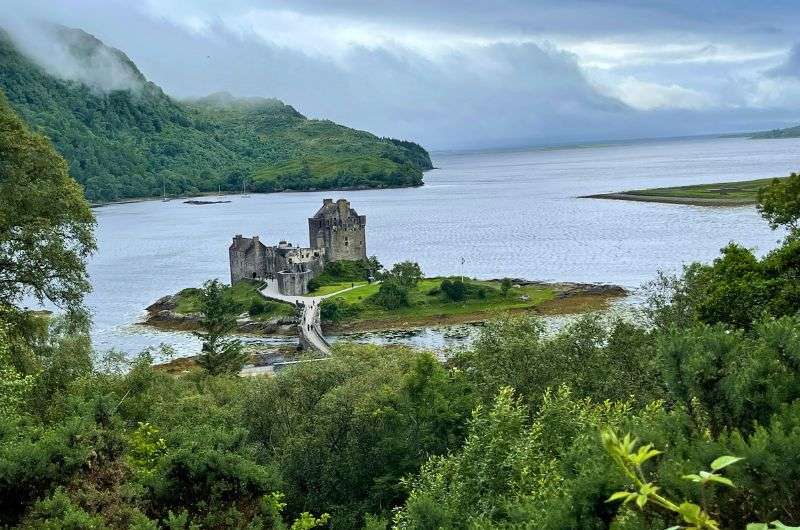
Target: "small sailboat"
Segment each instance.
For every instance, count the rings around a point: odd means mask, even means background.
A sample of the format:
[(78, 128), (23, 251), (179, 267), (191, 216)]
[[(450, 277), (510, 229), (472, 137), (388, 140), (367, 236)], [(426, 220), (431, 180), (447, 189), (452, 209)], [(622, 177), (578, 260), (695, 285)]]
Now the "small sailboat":
[(162, 202), (166, 202), (170, 199), (167, 198), (166, 189), (166, 182), (165, 177), (162, 177), (162, 190), (163, 194), (162, 198)]

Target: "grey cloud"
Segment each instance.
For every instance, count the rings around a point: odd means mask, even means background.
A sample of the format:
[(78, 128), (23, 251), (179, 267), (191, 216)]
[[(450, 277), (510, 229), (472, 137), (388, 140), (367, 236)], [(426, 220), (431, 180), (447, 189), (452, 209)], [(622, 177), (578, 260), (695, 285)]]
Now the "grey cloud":
[(767, 74), (772, 77), (796, 78), (800, 80), (800, 42), (792, 47), (786, 60), (781, 64), (767, 71)]
[[(630, 65), (611, 70), (605, 83), (626, 77), (709, 92), (722, 102), (719, 108), (693, 111), (665, 110), (643, 112), (632, 109), (595, 86), (575, 56), (550, 45), (532, 43), (537, 32), (570, 35), (576, 40), (609, 36), (629, 43), (646, 42), (652, 47), (655, 34), (665, 33), (678, 44), (693, 35), (710, 46), (703, 53), (714, 52), (714, 35), (724, 35), (727, 43), (784, 47), (799, 16), (793, 2), (758, 3), (733, 0), (720, 10), (718, 2), (610, 2), (501, 0), (490, 2), (396, 1), (376, 2), (303, 0), (259, 2), (252, 0), (149, 2), (135, 6), (118, 0), (74, 0), (62, 3), (6, 0), (7, 5), (16, 3), (15, 13), (80, 27), (127, 53), (147, 77), (175, 97), (193, 97), (224, 90), (238, 95), (278, 97), (312, 117), (325, 118), (380, 134), (416, 140), (431, 148), (479, 147), (705, 133), (777, 127), (799, 117), (797, 108), (764, 110), (746, 108), (747, 98), (740, 92), (774, 63), (761, 65), (757, 59), (719, 63)], [(334, 59), (271, 43), (253, 33), (226, 25), (222, 15), (243, 14), (256, 7), (268, 7), (309, 15), (379, 23), (389, 27), (435, 32), (446, 40), (448, 35), (482, 37), (471, 45), (461, 42), (448, 51), (426, 54), (385, 38), (379, 46), (346, 46)], [(207, 24), (202, 31), (192, 31), (178, 19), (199, 15)], [(319, 36), (309, 32), (299, 37), (313, 41)], [(10, 15), (0, 12), (0, 26)]]
[[(720, 35), (750, 36), (755, 39), (791, 34), (800, 21), (800, 13), (794, 0), (737, 0), (698, 2), (694, 0), (560, 0), (489, 0), (485, 1), (421, 0), (226, 0), (195, 0), (181, 3), (180, 7), (197, 16), (204, 15), (211, 18), (222, 14), (245, 13), (254, 8), (286, 10), (318, 16), (331, 16), (439, 31), (470, 32), (481, 35), (526, 35), (532, 33), (558, 33), (582, 37), (617, 36), (622, 34), (649, 35), (655, 32), (673, 32), (684, 35), (691, 32)], [(149, 4), (156, 7), (165, 3), (152, 0)]]
[(4, 26), (20, 50), (48, 71), (60, 78), (79, 82), (99, 91), (130, 90), (139, 90), (144, 86), (145, 80), (134, 64), (123, 54), (107, 47), (93, 37), (82, 32), (64, 31), (65, 27), (39, 21), (19, 20)]

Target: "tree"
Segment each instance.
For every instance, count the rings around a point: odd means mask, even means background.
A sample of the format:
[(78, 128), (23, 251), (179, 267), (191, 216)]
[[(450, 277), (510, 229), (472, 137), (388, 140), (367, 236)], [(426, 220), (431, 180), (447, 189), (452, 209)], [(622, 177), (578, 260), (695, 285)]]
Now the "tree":
[(230, 287), (223, 285), (216, 279), (205, 283), (200, 295), (201, 301), (201, 311), (203, 318), (200, 323), (202, 330), (195, 334), (203, 340), (202, 350), (197, 360), (198, 364), (211, 375), (228, 374), (237, 374), (248, 359), (248, 354), (243, 351), (241, 341), (227, 337), (236, 327), (237, 305), (229, 293)]
[(410, 305), (409, 292), (407, 288), (402, 285), (392, 276), (382, 282), (380, 286), (379, 291), (375, 296), (375, 301), (383, 307), (390, 310), (408, 306)]
[(503, 278), (501, 281), (500, 285), (501, 295), (506, 296), (509, 291), (513, 286), (513, 281), (509, 278)]
[(416, 286), (419, 281), (423, 278), (423, 274), (418, 263), (409, 261), (404, 261), (394, 265), (388, 275), (389, 277), (394, 279), (400, 286), (406, 289), (410, 289)]
[(79, 310), (84, 296), (90, 289), (85, 267), (85, 260), (96, 248), (93, 232), (95, 220), (81, 188), (69, 175), (66, 163), (45, 137), (29, 130), (11, 108), (4, 95), (0, 92), (0, 305), (13, 306), (25, 296), (32, 295), (40, 301), (48, 300), (59, 307), (71, 310)]
[(767, 186), (758, 191), (758, 209), (760, 213), (769, 223), (774, 230), (782, 226), (793, 232), (798, 231), (800, 219), (800, 174), (792, 173), (789, 177), (782, 179), (775, 179)]
[(380, 262), (377, 257), (373, 255), (369, 257), (365, 260), (365, 266), (367, 274), (372, 276), (377, 277), (382, 274), (383, 270), (383, 266)]

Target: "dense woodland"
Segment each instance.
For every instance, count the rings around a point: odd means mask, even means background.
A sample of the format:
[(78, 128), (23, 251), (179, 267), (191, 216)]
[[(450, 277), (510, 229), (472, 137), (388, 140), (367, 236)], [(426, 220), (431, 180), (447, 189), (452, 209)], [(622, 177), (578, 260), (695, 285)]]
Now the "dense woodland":
[[(460, 529), (493, 528), (660, 530), (665, 528), (740, 529), (753, 522), (755, 530), (800, 524), (800, 302), (799, 176), (775, 182), (760, 194), (759, 208), (766, 221), (786, 233), (783, 244), (763, 258), (733, 243), (711, 264), (692, 264), (681, 276), (655, 279), (645, 309), (634, 319), (586, 317), (553, 334), (535, 317), (503, 316), (486, 326), (473, 346), (444, 363), (428, 352), (396, 347), (338, 344), (329, 360), (291, 368), (273, 377), (244, 378), (206, 363), (184, 375), (170, 375), (152, 364), (152, 350), (133, 359), (91, 350), (82, 298), (89, 288), (84, 263), (94, 248), (94, 219), (79, 185), (69, 175), (67, 164), (43, 135), (29, 129), (0, 96), (0, 526), (49, 529), (343, 528)], [(230, 319), (213, 282), (201, 301), (208, 327), (201, 359), (237, 348), (223, 333)], [(47, 319), (20, 308), (25, 295), (47, 300), (62, 308), (62, 315)]]
[(84, 79), (68, 80), (49, 73), (17, 49), (9, 36), (0, 30), (0, 88), (25, 121), (50, 139), (60, 154), (68, 161), (71, 175), (84, 187), (88, 200), (95, 202), (162, 195), (164, 188), (169, 196), (224, 190), (276, 191), (363, 187), (390, 187), (422, 185), (422, 171), (432, 167), (428, 153), (418, 144), (373, 135), (323, 120), (311, 120), (278, 100), (259, 98), (238, 99), (224, 93), (188, 102), (175, 101), (146, 79), (128, 57), (80, 30), (54, 27), (53, 37), (79, 66), (97, 73), (99, 78), (105, 69), (125, 70), (129, 83), (109, 89)]

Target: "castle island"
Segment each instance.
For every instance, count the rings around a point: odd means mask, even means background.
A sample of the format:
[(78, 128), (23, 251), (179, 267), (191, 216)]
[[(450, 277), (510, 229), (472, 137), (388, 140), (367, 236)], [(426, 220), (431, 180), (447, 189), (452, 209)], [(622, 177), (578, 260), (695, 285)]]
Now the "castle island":
[[(237, 327), (238, 332), (266, 335), (298, 333), (301, 346), (327, 354), (330, 350), (323, 333), (323, 326), (341, 333), (391, 330), (482, 322), (507, 312), (535, 311), (540, 314), (568, 314), (606, 308), (611, 301), (627, 294), (619, 286), (569, 283), (545, 283), (516, 278), (482, 280), (457, 276), (421, 277), (407, 287), (400, 304), (387, 303), (381, 296), (381, 289), (396, 272), (392, 269), (385, 271), (366, 269), (380, 264), (367, 263), (366, 232), (366, 216), (358, 214), (345, 199), (334, 200), (326, 198), (313, 216), (308, 219), (309, 242), (306, 248), (282, 241), (272, 246), (265, 245), (257, 234), (247, 238), (236, 234), (229, 247), (230, 289), (238, 312)], [(198, 288), (187, 288), (175, 294), (164, 296), (149, 306), (147, 324), (164, 329), (195, 330), (202, 324), (200, 292)], [(372, 281), (375, 272), (384, 281)]]
[(309, 281), (322, 273), (327, 263), (343, 260), (363, 260), (367, 258), (365, 229), (367, 216), (357, 214), (346, 199), (324, 199), (321, 208), (308, 220), (309, 232), (309, 248), (297, 247), (283, 240), (274, 246), (265, 246), (256, 235), (248, 238), (236, 234), (229, 249), (231, 285), (243, 280), (275, 280), (280, 294), (300, 296), (307, 294)]

